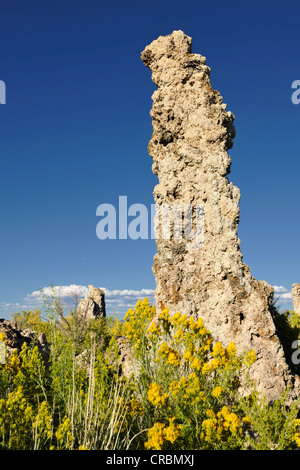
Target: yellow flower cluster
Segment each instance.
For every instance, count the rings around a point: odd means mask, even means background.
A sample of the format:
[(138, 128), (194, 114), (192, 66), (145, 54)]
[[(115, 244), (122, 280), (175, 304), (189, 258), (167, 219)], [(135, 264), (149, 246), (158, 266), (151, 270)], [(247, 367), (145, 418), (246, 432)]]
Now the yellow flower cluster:
[(176, 417), (172, 417), (174, 418), (169, 418), (169, 426), (166, 427), (164, 423), (156, 422), (153, 427), (149, 429), (147, 434), (148, 440), (144, 445), (146, 449), (151, 450), (162, 450), (164, 444), (167, 440), (173, 444), (177, 438), (181, 435), (181, 431), (183, 427), (182, 425), (178, 425), (175, 423)]
[(210, 336), (210, 333), (204, 325), (203, 320), (199, 317), (196, 322), (192, 316), (183, 315), (178, 312), (173, 315), (169, 318), (169, 313), (166, 308), (162, 313), (165, 322), (169, 321), (173, 331), (173, 338), (180, 341), (186, 339), (190, 339), (190, 333), (192, 333), (202, 337)]
[(169, 396), (168, 393), (162, 393), (163, 390), (161, 386), (160, 386), (155, 383), (151, 383), (147, 395), (148, 400), (155, 406), (161, 407), (165, 404)]
[(300, 446), (300, 436), (299, 432), (297, 433), (293, 436), (293, 440), (299, 448)]
[(174, 443), (176, 439), (180, 436), (181, 431), (183, 427), (182, 425), (178, 425), (173, 422), (176, 420), (176, 417), (172, 417), (174, 418), (169, 418), (169, 426), (164, 429), (164, 435), (166, 440), (172, 443)]
[(153, 336), (154, 337), (159, 335), (161, 331), (160, 330), (155, 322), (153, 321), (150, 325), (147, 331), (148, 333), (149, 334)]
[[(158, 357), (164, 359), (166, 364), (176, 367), (189, 363), (192, 370), (200, 370), (205, 360), (207, 355), (211, 349), (213, 340), (208, 330), (204, 326), (203, 321), (200, 317), (196, 322), (193, 317), (189, 317), (186, 315), (182, 315), (178, 312), (170, 317), (168, 309), (164, 309), (158, 317), (156, 323), (152, 322), (147, 332), (150, 341), (156, 344), (164, 337), (169, 339), (169, 342), (162, 341), (158, 350)], [(156, 363), (159, 360), (155, 359)]]
[(18, 353), (16, 349), (14, 349), (12, 353), (8, 356), (8, 358), (6, 362), (5, 368), (9, 375), (13, 376), (17, 374), (21, 369), (20, 370), (21, 362)]
[(125, 316), (123, 330), (123, 334), (128, 337), (129, 340), (136, 350), (138, 349), (142, 341), (145, 340), (145, 329), (150, 322), (153, 318), (155, 313), (155, 307), (151, 307), (147, 298), (146, 297), (143, 301), (139, 300), (136, 305), (134, 309), (129, 309)]
[[(236, 355), (236, 347), (234, 343), (230, 343), (225, 349), (221, 342), (217, 342), (213, 347), (211, 354), (212, 359), (204, 364), (203, 365), (201, 370), (203, 375), (204, 375), (210, 372), (213, 372), (219, 369), (219, 373), (222, 369), (227, 370), (235, 366), (241, 366), (242, 362), (241, 361), (242, 359)], [(256, 360), (256, 356), (254, 350), (250, 350), (243, 358), (243, 363), (248, 366), (251, 366)]]
[(250, 366), (257, 360), (256, 355), (254, 350), (250, 350), (245, 356), (244, 360), (246, 365)]
[(207, 410), (206, 414), (209, 418), (202, 421), (202, 428), (204, 432), (204, 441), (211, 442), (215, 440), (220, 441), (228, 440), (236, 434), (241, 432), (242, 427), (242, 422), (234, 412), (230, 412), (225, 405), (220, 412), (216, 413), (211, 409)]
[(169, 391), (172, 398), (175, 399), (178, 397), (183, 397), (183, 393), (186, 393), (187, 381), (187, 379), (183, 376), (179, 381), (175, 380), (172, 381), (169, 386)]
[(212, 394), (215, 398), (219, 398), (221, 395), (223, 390), (222, 389), (220, 386), (217, 386), (213, 389)]
[[(0, 434), (3, 440), (6, 437), (6, 443), (9, 448), (16, 448), (21, 444), (26, 445), (25, 437), (25, 433), (27, 433), (33, 420), (34, 415), (32, 407), (29, 405), (24, 397), (22, 388), (20, 387), (11, 392), (6, 400), (2, 399), (0, 401)], [(10, 435), (6, 435), (8, 430)]]
[(203, 390), (201, 390), (201, 384), (199, 378), (195, 373), (191, 373), (186, 379), (183, 375), (179, 381), (175, 380), (170, 383), (169, 387), (169, 391), (170, 395), (174, 400), (179, 399), (182, 406), (185, 404), (196, 405), (201, 402), (205, 402), (205, 398)]
[(62, 448), (69, 447), (73, 440), (72, 429), (71, 421), (69, 417), (67, 416), (66, 415), (58, 427), (55, 433), (55, 436), (57, 440), (57, 447), (58, 449)]
[(143, 409), (141, 403), (135, 398), (133, 398), (127, 402), (126, 407), (126, 414), (127, 414), (132, 417), (135, 417), (143, 414)]
[(1, 332), (0, 333), (0, 341), (2, 341), (6, 342), (6, 337), (5, 333)]
[(51, 439), (52, 435), (52, 415), (49, 409), (46, 401), (43, 401), (40, 405), (36, 416), (33, 421), (33, 426), (35, 439), (43, 439), (43, 441)]
[(35, 443), (42, 438), (44, 442), (52, 437), (52, 417), (46, 401), (41, 401), (36, 412), (25, 396), (23, 388), (20, 386), (10, 392), (6, 400), (0, 399), (0, 434), (3, 440), (6, 440), (6, 446), (9, 448), (26, 448), (27, 443), (32, 439)]
[(144, 443), (145, 448), (149, 450), (161, 450), (165, 441), (164, 436), (164, 431), (165, 425), (162, 423), (158, 422), (156, 423), (155, 423), (153, 427), (148, 430), (147, 435), (148, 439), (149, 440)]
[(166, 364), (169, 364), (175, 367), (179, 366), (181, 362), (181, 358), (178, 352), (174, 349), (170, 347), (167, 343), (163, 342), (160, 347), (158, 351), (158, 355), (162, 357), (166, 362)]
[(166, 307), (165, 309), (163, 309), (158, 318), (159, 325), (161, 325), (162, 332), (167, 333), (167, 334), (170, 333), (171, 325), (170, 317), (169, 315), (169, 311)]

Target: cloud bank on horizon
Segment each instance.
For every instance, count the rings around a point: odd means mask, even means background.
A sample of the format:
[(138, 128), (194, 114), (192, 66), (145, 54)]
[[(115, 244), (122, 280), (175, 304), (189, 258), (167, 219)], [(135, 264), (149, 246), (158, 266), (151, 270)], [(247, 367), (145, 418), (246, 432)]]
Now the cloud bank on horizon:
[[(0, 305), (0, 309), (8, 313), (12, 313), (23, 310), (31, 310), (35, 308), (43, 309), (45, 303), (45, 299), (49, 299), (55, 297), (60, 299), (66, 310), (74, 308), (76, 301), (85, 297), (89, 290), (87, 286), (78, 285), (63, 286), (48, 286), (26, 295), (24, 299), (23, 303), (14, 303), (2, 302)], [(146, 289), (134, 290), (130, 289), (118, 290), (109, 290), (104, 287), (100, 287), (105, 293), (106, 310), (108, 315), (119, 316), (123, 316), (129, 308), (133, 308), (139, 299), (148, 298), (150, 305), (154, 303), (154, 289)]]
[[(68, 286), (48, 286), (26, 295), (22, 303), (15, 303), (1, 302), (0, 309), (10, 314), (22, 310), (31, 310), (35, 308), (42, 309), (45, 303), (45, 298), (50, 298), (54, 296), (60, 298), (66, 309), (71, 309), (75, 307), (75, 301), (85, 297), (89, 290), (87, 286), (73, 284)], [(151, 305), (155, 303), (154, 289), (146, 289), (134, 290), (130, 289), (118, 290), (110, 290), (103, 287), (99, 287), (105, 291), (106, 310), (108, 315), (118, 316), (122, 317), (129, 308), (133, 308), (138, 300), (147, 297)], [(292, 310), (292, 296), (291, 292), (283, 286), (278, 286), (274, 285), (274, 298), (277, 302), (278, 307), (284, 310)]]

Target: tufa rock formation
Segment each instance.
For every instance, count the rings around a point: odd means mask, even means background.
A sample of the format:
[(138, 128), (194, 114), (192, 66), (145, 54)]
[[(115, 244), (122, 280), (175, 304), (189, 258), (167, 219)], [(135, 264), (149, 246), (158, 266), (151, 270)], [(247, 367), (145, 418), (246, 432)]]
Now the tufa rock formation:
[(156, 234), (157, 253), (154, 259), (153, 271), (156, 278), (156, 304), (158, 313), (164, 308), (169, 308), (170, 313), (180, 312), (195, 317), (201, 317), (215, 339), (226, 345), (234, 340), (238, 352), (254, 349), (258, 358), (252, 369), (252, 375), (258, 389), (271, 400), (277, 398), (288, 385), (294, 388), (294, 397), (299, 393), (299, 377), (292, 376), (284, 356), (283, 349), (277, 335), (270, 309), (273, 297), (273, 289), (264, 281), (258, 281), (250, 273), (249, 267), (243, 263), (238, 234), (240, 191), (226, 178), (230, 171), (231, 159), (226, 151), (232, 147), (235, 134), (233, 113), (227, 111), (219, 92), (211, 87), (210, 70), (203, 55), (192, 53), (192, 40), (181, 31), (175, 31), (168, 36), (160, 37), (145, 48), (141, 55), (142, 60), (152, 73), (152, 80), (158, 86), (152, 95), (153, 104), (151, 112), (153, 133), (148, 149), (153, 161), (152, 171), (158, 176), (159, 183), (154, 190), (154, 198), (158, 209), (164, 205), (182, 207), (189, 203), (195, 212), (198, 207), (204, 207), (204, 245), (190, 249), (187, 240), (175, 238), (172, 232), (169, 239), (164, 239)]
[(43, 333), (38, 334), (29, 328), (24, 329), (22, 330), (16, 327), (13, 323), (9, 321), (4, 319), (0, 319), (0, 333), (4, 334), (6, 339), (5, 340), (6, 351), (8, 356), (12, 354), (15, 349), (18, 354), (22, 351), (21, 350), (24, 343), (31, 344), (33, 341), (36, 342), (39, 351), (46, 365), (48, 365), (49, 355), (50, 357), (50, 351), (48, 343), (45, 334)]
[(127, 338), (123, 336), (118, 336), (117, 335), (116, 340), (118, 346), (119, 356), (119, 362), (121, 374), (123, 374), (126, 378), (130, 378), (134, 372), (134, 359), (132, 350), (129, 343), (128, 338)]
[(293, 284), (292, 287), (292, 294), (294, 311), (299, 314), (300, 314), (300, 284)]
[(80, 300), (76, 312), (78, 316), (88, 320), (99, 317), (106, 317), (105, 298), (105, 294), (103, 290), (99, 288), (96, 288), (89, 284), (89, 293), (85, 297), (85, 298)]

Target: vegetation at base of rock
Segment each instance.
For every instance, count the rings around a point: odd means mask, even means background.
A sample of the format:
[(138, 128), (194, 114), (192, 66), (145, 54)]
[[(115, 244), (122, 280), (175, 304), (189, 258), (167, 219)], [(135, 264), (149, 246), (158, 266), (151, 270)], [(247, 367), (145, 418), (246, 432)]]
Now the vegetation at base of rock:
[[(293, 311), (286, 311), (282, 313), (279, 312), (275, 304), (272, 307), (272, 314), (274, 322), (276, 329), (276, 333), (279, 338), (283, 348), (287, 362), (290, 368), (294, 374), (300, 375), (300, 364), (295, 363), (292, 359), (295, 349), (295, 345), (300, 339), (300, 316), (297, 312)], [(300, 345), (300, 341), (298, 344)]]
[[(300, 446), (298, 402), (287, 408), (285, 394), (271, 405), (257, 393), (249, 378), (249, 369), (256, 359), (254, 351), (249, 351), (242, 356), (237, 355), (234, 343), (225, 346), (215, 341), (201, 320), (177, 313), (171, 316), (166, 308), (156, 317), (154, 307), (145, 299), (128, 311), (124, 323), (112, 318), (90, 320), (84, 330), (84, 337), (76, 334), (76, 318), (71, 315), (68, 322), (72, 327), (72, 334), (64, 329), (54, 314), (42, 321), (40, 311), (19, 313), (13, 320), (23, 328), (30, 327), (46, 334), (50, 348), (50, 358), (47, 368), (35, 344), (24, 344), (20, 354), (12, 353), (5, 364), (0, 366), (0, 449), (41, 449), (174, 450), (295, 449)], [(122, 374), (117, 340), (119, 336), (127, 337), (132, 351), (132, 375), (128, 378)], [(242, 382), (247, 385), (248, 394), (241, 396), (240, 389)], [(1, 334), (1, 339), (5, 341), (5, 335)]]

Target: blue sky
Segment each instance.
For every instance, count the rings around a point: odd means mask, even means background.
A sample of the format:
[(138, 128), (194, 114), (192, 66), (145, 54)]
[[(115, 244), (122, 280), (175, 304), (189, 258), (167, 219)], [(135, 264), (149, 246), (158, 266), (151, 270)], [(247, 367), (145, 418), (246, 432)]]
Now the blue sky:
[(236, 136), (230, 155), (232, 159), (230, 179), (241, 191), (239, 234), (244, 261), (249, 264), (253, 275), (281, 288), (287, 308), (291, 308), (289, 293), (294, 282), (300, 282), (299, 218), (299, 132), (300, 106), (291, 103), (292, 81), (300, 79), (299, 2), (222, 0), (206, 2), (201, 0), (185, 2), (174, 0), (143, 2), (133, 1), (51, 0), (12, 0), (1, 3), (0, 55), (0, 79), (6, 83), (6, 105), (0, 105), (0, 207), (1, 220), (0, 241), (0, 316), (7, 318), (14, 311), (39, 305), (39, 290), (51, 285), (64, 286), (63, 292), (79, 289), (82, 295), (89, 284), (107, 289), (107, 300), (111, 312), (122, 316), (127, 307), (147, 291), (150, 297), (155, 286), (152, 265), (156, 249), (154, 240), (99, 240), (96, 235), (96, 208), (103, 203), (117, 204), (120, 195), (128, 195), (128, 204), (141, 203), (149, 207), (153, 202), (152, 190), (157, 181), (151, 170), (151, 160), (146, 149), (152, 133), (150, 114), (151, 96), (155, 88), (148, 70), (140, 60), (140, 53), (153, 39), (180, 29), (193, 38), (193, 52), (207, 56), (213, 87), (219, 91), (235, 116)]

